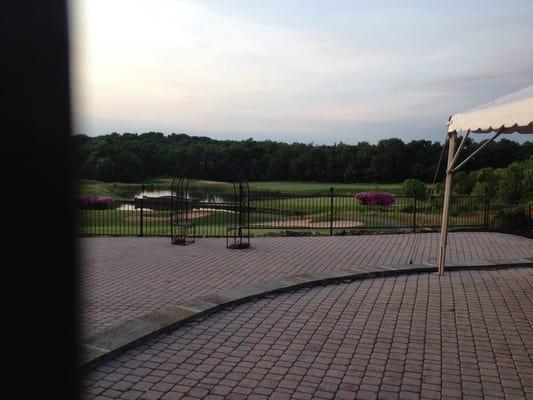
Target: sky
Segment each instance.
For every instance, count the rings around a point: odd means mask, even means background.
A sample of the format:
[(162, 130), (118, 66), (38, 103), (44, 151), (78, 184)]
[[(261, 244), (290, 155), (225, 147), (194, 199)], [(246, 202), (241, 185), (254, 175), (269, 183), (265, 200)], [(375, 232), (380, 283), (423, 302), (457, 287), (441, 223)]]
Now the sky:
[(511, 1), (422, 1), (208, 0), (70, 0), (73, 109), (76, 133), (94, 136), (109, 133), (159, 131), (168, 134), (173, 132), (219, 139), (253, 139), (323, 144), (369, 142), (374, 143), (384, 138), (444, 140), (448, 116), (533, 84), (533, 0)]

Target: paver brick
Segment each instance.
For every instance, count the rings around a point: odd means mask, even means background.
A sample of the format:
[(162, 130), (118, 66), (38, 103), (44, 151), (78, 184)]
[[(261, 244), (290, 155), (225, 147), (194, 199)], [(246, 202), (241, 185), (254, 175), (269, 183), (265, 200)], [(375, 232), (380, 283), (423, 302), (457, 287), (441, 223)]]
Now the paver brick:
[[(514, 268), (505, 270), (455, 271), (441, 277), (426, 273), (325, 285), (271, 296), (222, 310), (210, 316), (198, 318), (186, 326), (156, 337), (89, 371), (83, 381), (83, 394), (89, 398), (179, 398), (185, 395), (191, 398), (246, 398), (254, 395), (305, 398), (355, 397), (359, 398), (460, 397), (511, 398), (533, 397), (532, 334), (530, 323), (533, 319), (533, 281), (531, 269)], [(328, 277), (327, 272), (384, 265), (389, 269), (401, 263), (415, 235), (385, 235), (368, 237), (270, 238), (254, 239), (258, 246), (248, 252), (227, 251), (218, 239), (200, 240), (198, 245), (177, 248), (160, 239), (107, 238), (83, 239), (84, 254), (82, 279), (85, 295), (82, 309), (86, 335), (131, 318), (138, 318), (148, 312), (170, 307), (202, 294), (206, 302), (217, 301), (216, 291), (233, 295), (232, 287), (295, 275)], [(452, 233), (449, 260), (458, 264), (482, 258), (500, 260), (533, 257), (533, 241), (509, 235), (482, 233)], [(417, 262), (431, 261), (438, 242), (436, 234), (425, 234), (418, 237)]]
[[(378, 265), (382, 269), (399, 269), (403, 263), (406, 270), (414, 266), (407, 263), (412, 256), (415, 263), (435, 263), (438, 246), (438, 234), (433, 233), (317, 237), (276, 237), (254, 238), (250, 251), (235, 251), (226, 249), (224, 239), (200, 239), (192, 246), (172, 246), (167, 238), (108, 237), (80, 238), (81, 262), (80, 280), (83, 294), (81, 304), (83, 336), (88, 337), (128, 320), (186, 302), (194, 310), (202, 310), (213, 306), (224, 300), (215, 294), (227, 289), (254, 284), (257, 288), (268, 289), (264, 281), (280, 280), (291, 276), (315, 273), (317, 277), (333, 273), (337, 276), (341, 270), (365, 270)], [(476, 260), (508, 260), (533, 258), (533, 247), (530, 239), (505, 234), (481, 232), (457, 232), (449, 234), (448, 264), (456, 263), (463, 264)]]
[[(210, 396), (226, 398), (341, 398), (524, 398), (533, 394), (533, 368), (528, 361), (532, 359), (533, 338), (528, 329), (517, 329), (533, 321), (533, 268), (513, 268), (501, 270), (454, 271), (441, 278), (434, 274), (422, 273), (386, 278), (378, 278), (297, 290), (235, 306), (191, 323), (168, 334), (163, 334), (125, 353), (129, 357), (118, 357), (91, 370), (83, 380), (85, 397), (140, 398), (178, 398), (185, 395), (195, 399)], [(259, 346), (264, 354), (251, 361), (227, 355), (242, 352), (252, 352)], [(221, 337), (227, 338), (224, 346), (213, 346), (209, 357), (198, 357), (206, 344), (219, 341)], [(471, 345), (479, 336), (488, 345), (479, 347)], [(292, 348), (289, 358), (275, 349)], [(376, 353), (385, 356), (377, 360), (367, 355)], [(443, 336), (439, 339), (433, 332), (442, 330)], [(223, 360), (217, 365), (209, 363), (212, 359)], [(382, 340), (383, 329), (391, 339)], [(347, 360), (346, 365), (337, 364), (338, 359)], [(433, 356), (441, 351), (440, 362)], [(142, 364), (131, 364), (132, 359), (139, 360)], [(431, 322), (426, 330), (420, 327)], [(287, 330), (295, 334), (284, 335)]]

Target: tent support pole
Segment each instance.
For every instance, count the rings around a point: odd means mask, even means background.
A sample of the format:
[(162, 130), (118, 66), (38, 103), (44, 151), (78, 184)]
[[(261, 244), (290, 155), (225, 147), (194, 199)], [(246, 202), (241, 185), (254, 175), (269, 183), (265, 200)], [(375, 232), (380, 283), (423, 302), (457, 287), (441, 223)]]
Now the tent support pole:
[(455, 149), (455, 144), (457, 133), (452, 131), (449, 135), (449, 144), (447, 165), (444, 198), (442, 220), (440, 240), (438, 263), (438, 274), (443, 276), (445, 264), (445, 257), (448, 231), (449, 211), (451, 195), (451, 191), (453, 172), (453, 165)]
[(454, 155), (453, 159), (451, 163), (452, 166), (455, 165), (466, 142), (466, 140), (469, 136), (470, 132), (470, 130), (468, 130), (462, 139), (457, 150)]
[[(486, 146), (497, 138), (502, 132), (502, 130), (499, 130), (495, 135), (488, 140), (486, 141), (482, 144), (471, 154), (464, 160), (458, 165), (454, 168), (453, 168), (453, 172), (457, 171), (458, 170), (471, 159)], [(453, 167), (453, 163), (452, 166)]]

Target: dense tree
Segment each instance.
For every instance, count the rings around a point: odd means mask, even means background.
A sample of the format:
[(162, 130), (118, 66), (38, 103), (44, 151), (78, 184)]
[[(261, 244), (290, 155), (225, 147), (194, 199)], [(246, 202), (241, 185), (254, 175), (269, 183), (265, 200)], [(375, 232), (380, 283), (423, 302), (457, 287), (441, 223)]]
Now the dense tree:
[(463, 171), (459, 171), (455, 176), (453, 180), (453, 188), (455, 193), (461, 195), (467, 195), (471, 193), (473, 189), (476, 182), (475, 182), (474, 178), (470, 176), (470, 175)]
[[(184, 134), (164, 135), (158, 131), (139, 134), (129, 133), (120, 134), (116, 133), (95, 137), (79, 135), (73, 137), (80, 165), (81, 177), (109, 181), (140, 181), (151, 177), (185, 175), (195, 178), (208, 177), (212, 172), (199, 162), (205, 159), (217, 159), (223, 163), (238, 164), (250, 180), (286, 180), (342, 182), (401, 182), (409, 178), (431, 183), (442, 149), (441, 143), (424, 140), (417, 140), (406, 143), (396, 138), (382, 140), (374, 145), (364, 142), (353, 145), (341, 143), (331, 146), (297, 143), (290, 144), (271, 141), (257, 141), (249, 139), (243, 141), (215, 140), (205, 137), (194, 137)], [(473, 160), (462, 169), (468, 176), (468, 185), (460, 190), (464, 192), (488, 189), (495, 193), (494, 184), (496, 169), (505, 167), (513, 162), (526, 160), (533, 155), (533, 142), (520, 144), (503, 139), (492, 143)], [(465, 156), (475, 148), (476, 144), (469, 137), (465, 147)], [(531, 179), (529, 175), (524, 175), (520, 184), (521, 187)], [(470, 176), (470, 171), (480, 170), (480, 176)], [(443, 177), (444, 169), (441, 165), (439, 180)], [(495, 170), (484, 170), (488, 166)]]
[(373, 179), (371, 180), (378, 182), (399, 182), (406, 175), (404, 169), (406, 166), (405, 162), (406, 154), (406, 145), (399, 139), (393, 138), (379, 141), (376, 148), (370, 164), (370, 174)]
[(492, 197), (496, 196), (498, 180), (497, 176), (493, 168), (488, 167), (478, 170), (480, 171), (475, 171), (470, 174), (474, 183), (474, 186), (472, 190), (472, 194), (479, 196), (483, 196), (486, 194)]
[(528, 199), (533, 199), (533, 164), (532, 167), (524, 170), (522, 184), (523, 198)]
[(469, 193), (467, 192), (463, 194), (469, 194), (483, 196), (486, 194), (492, 199), (506, 203), (518, 203), (531, 202), (533, 199), (533, 156), (527, 160), (522, 162), (513, 162), (505, 168), (494, 169), (492, 168), (484, 168), (478, 171), (471, 172), (468, 177), (470, 182), (474, 182), (473, 190)]
[(524, 170), (519, 163), (513, 163), (499, 173), (499, 177), (498, 192), (499, 198), (508, 203), (514, 203), (519, 202), (523, 194), (523, 187), (522, 187), (524, 176)]

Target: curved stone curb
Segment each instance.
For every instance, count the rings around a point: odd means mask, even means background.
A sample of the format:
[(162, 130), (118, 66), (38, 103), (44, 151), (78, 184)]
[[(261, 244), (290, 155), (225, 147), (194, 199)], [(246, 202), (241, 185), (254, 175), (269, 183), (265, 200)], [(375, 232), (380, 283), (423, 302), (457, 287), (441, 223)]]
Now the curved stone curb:
[[(312, 286), (334, 282), (358, 280), (379, 277), (395, 276), (403, 274), (430, 272), (436, 272), (437, 268), (431, 264), (402, 264), (385, 266), (364, 267), (364, 270), (345, 270), (326, 272), (317, 272), (286, 277), (275, 280), (259, 282), (243, 287), (237, 287), (223, 290), (216, 293), (197, 297), (176, 305), (129, 320), (93, 336), (82, 343), (81, 366), (87, 368), (112, 358), (122, 352), (161, 333), (171, 331), (186, 324), (195, 319), (215, 312), (222, 308), (262, 297), (271, 294), (294, 290), (299, 288)], [(533, 258), (529, 258), (510, 260), (481, 260), (447, 264), (447, 270), (482, 269), (523, 267), (533, 267)]]

